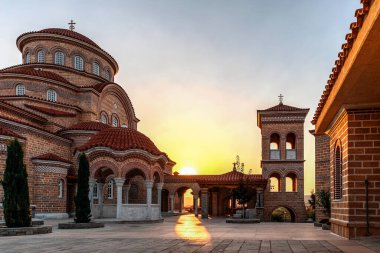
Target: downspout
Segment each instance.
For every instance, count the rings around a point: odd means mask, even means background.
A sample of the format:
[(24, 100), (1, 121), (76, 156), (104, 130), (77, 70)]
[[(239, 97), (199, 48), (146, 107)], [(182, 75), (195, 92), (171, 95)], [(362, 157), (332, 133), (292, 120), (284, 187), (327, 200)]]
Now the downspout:
[(366, 209), (366, 236), (370, 236), (370, 232), (369, 229), (370, 231), (369, 216), (369, 204), (368, 206), (369, 199), (368, 192), (369, 182), (366, 176), (365, 181), (365, 193)]

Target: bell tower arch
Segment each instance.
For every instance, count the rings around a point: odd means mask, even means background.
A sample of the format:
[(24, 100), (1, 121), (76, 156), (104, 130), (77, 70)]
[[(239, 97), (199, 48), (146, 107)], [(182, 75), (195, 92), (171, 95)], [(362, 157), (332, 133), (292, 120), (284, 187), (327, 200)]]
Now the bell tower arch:
[(278, 207), (291, 208), (294, 212), (294, 222), (303, 222), (307, 219), (304, 200), (304, 122), (309, 109), (303, 109), (283, 104), (282, 97), (280, 94), (280, 104), (267, 109), (257, 111), (257, 122), (258, 126), (261, 130), (262, 142), (262, 157), (261, 164), (263, 177), (268, 180), (268, 185), (264, 193), (264, 221), (271, 221), (272, 211)]

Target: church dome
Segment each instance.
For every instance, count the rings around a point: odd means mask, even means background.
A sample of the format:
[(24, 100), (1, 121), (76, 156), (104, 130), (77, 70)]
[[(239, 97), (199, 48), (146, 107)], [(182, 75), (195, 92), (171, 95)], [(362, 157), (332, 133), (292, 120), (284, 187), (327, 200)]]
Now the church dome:
[(46, 28), (48, 29), (44, 29), (37, 32), (42, 33), (47, 33), (59, 35), (73, 38), (74, 39), (82, 41), (100, 49), (100, 47), (93, 41), (87, 37), (77, 32), (66, 29), (58, 28)]
[(58, 132), (62, 132), (70, 130), (76, 130), (93, 131), (100, 131), (106, 129), (111, 128), (111, 126), (100, 122), (92, 121), (85, 121), (73, 125)]
[(79, 147), (78, 150), (81, 151), (87, 150), (91, 148), (98, 147), (107, 147), (118, 151), (122, 151), (134, 149), (138, 149), (146, 151), (154, 155), (166, 155), (165, 153), (161, 152), (149, 138), (143, 134), (135, 130), (128, 128), (112, 127), (103, 130), (91, 137), (91, 139), (85, 144)]

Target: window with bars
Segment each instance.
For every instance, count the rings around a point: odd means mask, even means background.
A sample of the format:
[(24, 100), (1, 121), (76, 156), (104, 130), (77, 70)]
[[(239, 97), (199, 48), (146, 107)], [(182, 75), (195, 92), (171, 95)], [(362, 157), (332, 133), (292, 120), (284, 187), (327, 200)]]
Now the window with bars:
[(101, 122), (104, 124), (108, 124), (108, 115), (107, 117), (106, 113), (103, 112), (101, 115)]
[(108, 199), (113, 199), (113, 180), (110, 180), (108, 183), (108, 192), (107, 196), (108, 194)]
[(334, 199), (341, 199), (342, 197), (342, 154), (341, 147), (339, 146), (337, 146), (335, 150), (335, 155), (334, 174)]
[(37, 53), (37, 62), (40, 63), (45, 63), (45, 52), (43, 50), (39, 50)]
[(23, 85), (17, 85), (16, 88), (16, 94), (17, 96), (21, 96), (25, 95), (25, 86)]
[(57, 100), (57, 92), (53, 90), (48, 90), (47, 93), (47, 100), (52, 102), (56, 102)]
[(63, 52), (59, 51), (58, 50), (55, 54), (55, 64), (60, 65), (64, 65), (64, 56)]
[(84, 62), (83, 58), (77, 55), (77, 56), (74, 57), (74, 68), (78, 70), (83, 71), (84, 69)]
[(114, 115), (112, 115), (112, 126), (114, 127), (118, 127), (119, 126), (119, 122), (118, 118)]
[(93, 74), (98, 75), (100, 74), (100, 68), (98, 63), (94, 62), (92, 66), (92, 70)]
[(26, 54), (25, 61), (27, 64), (31, 63), (31, 56), (29, 52)]

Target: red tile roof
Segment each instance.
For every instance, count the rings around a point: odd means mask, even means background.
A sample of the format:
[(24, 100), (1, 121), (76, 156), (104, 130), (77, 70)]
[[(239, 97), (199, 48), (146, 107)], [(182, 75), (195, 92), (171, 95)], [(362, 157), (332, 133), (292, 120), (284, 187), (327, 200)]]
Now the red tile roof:
[(32, 159), (39, 160), (40, 160), (57, 161), (66, 163), (70, 163), (71, 165), (71, 161), (64, 159), (52, 153), (45, 153), (47, 154), (40, 155), (32, 158)]
[(338, 58), (335, 62), (335, 66), (332, 68), (332, 72), (330, 75), (322, 95), (321, 96), (320, 100), (312, 121), (312, 124), (316, 124), (320, 115), (329, 96), (333, 88), (343, 66), (353, 46), (354, 42), (357, 37), (360, 30), (363, 24), (365, 17), (368, 13), (370, 9), (372, 0), (361, 0), (362, 8), (355, 11), (355, 16), (357, 19), (357, 21), (350, 24), (351, 33), (347, 34), (345, 38), (346, 42), (342, 46), (342, 51), (338, 53)]
[(58, 28), (49, 28), (38, 31), (38, 32), (43, 33), (47, 33), (59, 35), (73, 38), (89, 44), (100, 49), (100, 47), (93, 41), (87, 37), (77, 32), (66, 29)]
[(291, 106), (283, 104), (284, 103), (280, 103), (277, 105), (264, 110), (258, 110), (261, 111), (295, 111), (310, 110), (308, 109), (304, 109)]
[(135, 130), (128, 128), (112, 127), (104, 129), (95, 135), (85, 144), (79, 147), (78, 150), (83, 151), (95, 147), (107, 147), (116, 150), (121, 151), (133, 149), (138, 149), (146, 151), (154, 155), (166, 155), (165, 153), (161, 152), (149, 138), (143, 134)]
[(95, 131), (100, 131), (104, 129), (111, 128), (111, 126), (100, 122), (92, 121), (84, 121), (86, 122), (81, 122), (73, 125), (69, 127), (59, 131), (60, 132), (68, 130), (78, 130)]
[(25, 104), (25, 107), (32, 109), (37, 111), (51, 116), (62, 117), (74, 117), (77, 115), (74, 113), (72, 113), (64, 111), (57, 110), (49, 108), (37, 106), (33, 105)]
[(8, 129), (1, 126), (0, 127), (0, 135), (7, 136), (12, 136), (17, 138), (26, 139), (20, 135), (19, 135)]
[(53, 80), (68, 84), (72, 84), (70, 82), (61, 76), (53, 72), (47, 71), (41, 69), (37, 69), (22, 65), (23, 66), (14, 66), (0, 70), (0, 73), (11, 73), (27, 75), (35, 76)]

